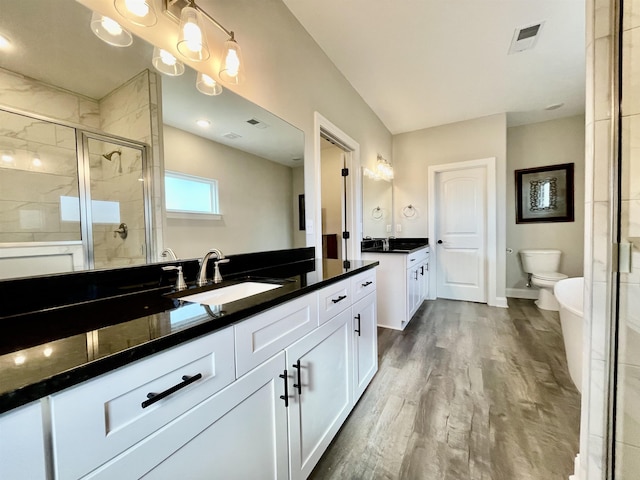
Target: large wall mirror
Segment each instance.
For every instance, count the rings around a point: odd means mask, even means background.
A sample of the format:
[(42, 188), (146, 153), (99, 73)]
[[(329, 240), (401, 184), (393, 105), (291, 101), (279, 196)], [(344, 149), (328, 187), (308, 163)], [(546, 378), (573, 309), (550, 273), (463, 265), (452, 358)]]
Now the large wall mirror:
[(391, 180), (385, 180), (375, 175), (370, 174), (367, 169), (363, 169), (364, 171), (362, 176), (363, 180), (363, 236), (366, 238), (384, 238), (392, 235), (393, 219), (393, 185)]
[[(180, 258), (200, 257), (214, 247), (231, 254), (305, 246), (306, 237), (299, 227), (298, 197), (304, 193), (303, 166), (304, 139), (303, 132), (256, 105), (225, 89), (217, 96), (204, 95), (196, 89), (196, 72), (187, 67), (181, 76), (162, 75), (152, 65), (153, 46), (134, 36), (128, 48), (110, 46), (95, 36), (90, 28), (92, 12), (74, 0), (38, 1), (0, 0), (0, 33), (9, 39), (10, 45), (0, 53), (0, 279), (96, 268), (107, 268), (161, 261), (160, 252), (169, 246)], [(167, 213), (164, 202), (164, 172), (172, 172), (187, 179), (210, 179), (215, 187), (218, 211), (194, 214), (188, 207)]]

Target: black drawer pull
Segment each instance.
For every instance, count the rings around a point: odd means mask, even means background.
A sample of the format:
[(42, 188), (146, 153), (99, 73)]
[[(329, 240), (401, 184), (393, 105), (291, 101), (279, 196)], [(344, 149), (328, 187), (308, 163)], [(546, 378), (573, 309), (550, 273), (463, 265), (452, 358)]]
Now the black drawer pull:
[(182, 378), (183, 381), (177, 384), (162, 392), (156, 394), (156, 393), (151, 392), (147, 394), (148, 400), (143, 401), (141, 404), (142, 408), (146, 408), (151, 405), (164, 398), (193, 383), (202, 378), (202, 373), (197, 374), (193, 376), (184, 375)]
[(284, 395), (280, 395), (280, 399), (284, 400), (285, 406), (286, 407), (288, 407), (289, 403), (288, 386), (288, 371), (285, 369), (283, 374), (280, 374), (279, 377), (280, 378), (284, 379)]
[(361, 284), (362, 287), (366, 287), (372, 284), (374, 282), (370, 281), (366, 281), (368, 282)]
[(353, 318), (357, 319), (358, 323), (358, 328), (354, 331), (358, 333), (358, 336), (361, 336), (361, 318), (360, 313)]
[(334, 304), (339, 302), (347, 298), (347, 296), (345, 295), (341, 296), (340, 296), (336, 299), (332, 299), (332, 301)]
[(421, 266), (421, 273), (419, 274), (424, 275), (424, 266)]
[(301, 381), (301, 371), (300, 360), (298, 359), (296, 363), (291, 366), (296, 369), (297, 369), (297, 383), (294, 383), (293, 386), (298, 389), (298, 393), (299, 397), (301, 394), (301, 390), (302, 386)]

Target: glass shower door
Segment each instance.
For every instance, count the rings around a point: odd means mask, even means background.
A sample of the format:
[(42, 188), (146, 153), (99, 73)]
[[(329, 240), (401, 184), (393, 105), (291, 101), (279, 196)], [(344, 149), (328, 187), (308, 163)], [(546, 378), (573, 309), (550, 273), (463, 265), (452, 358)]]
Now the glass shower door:
[(148, 263), (147, 241), (149, 232), (145, 218), (148, 214), (145, 191), (144, 177), (146, 156), (144, 146), (122, 142), (117, 142), (112, 139), (93, 134), (82, 134), (82, 143), (84, 155), (85, 182), (84, 186), (87, 200), (85, 206), (87, 221), (83, 237), (87, 239), (87, 253), (89, 266), (95, 268), (107, 268)]

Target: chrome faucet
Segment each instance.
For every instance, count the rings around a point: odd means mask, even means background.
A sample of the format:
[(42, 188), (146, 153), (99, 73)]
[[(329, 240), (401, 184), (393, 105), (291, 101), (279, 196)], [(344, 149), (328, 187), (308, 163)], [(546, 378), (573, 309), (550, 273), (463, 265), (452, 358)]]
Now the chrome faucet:
[(168, 258), (171, 260), (177, 260), (177, 257), (173, 250), (171, 248), (167, 247), (162, 251), (161, 256), (163, 258)]
[(207, 265), (209, 260), (212, 255), (215, 255), (217, 260), (215, 263), (214, 283), (218, 283), (222, 282), (222, 277), (219, 271), (218, 263), (228, 263), (230, 259), (226, 259), (222, 253), (217, 249), (211, 249), (203, 258), (199, 269), (197, 282), (197, 286), (203, 286), (207, 284), (207, 279), (206, 275)]

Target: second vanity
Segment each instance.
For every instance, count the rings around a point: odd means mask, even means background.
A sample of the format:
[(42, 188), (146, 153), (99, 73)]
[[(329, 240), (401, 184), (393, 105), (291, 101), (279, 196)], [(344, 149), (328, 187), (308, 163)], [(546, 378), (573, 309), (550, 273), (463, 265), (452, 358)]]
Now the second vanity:
[[(74, 336), (86, 339), (86, 360), (65, 359), (58, 372), (27, 372), (28, 384), (0, 383), (0, 474), (0, 478), (105, 478), (255, 478), (302, 479), (308, 476), (377, 371), (376, 294), (376, 262), (351, 261), (352, 268), (344, 270), (340, 262), (307, 259), (267, 268), (222, 283), (231, 285), (247, 280), (280, 285), (268, 291), (220, 306), (203, 305), (180, 300), (191, 292), (169, 292), (163, 287), (155, 305), (149, 292), (135, 319), (96, 328), (89, 319), (86, 331), (56, 339), (51, 337), (28, 340), (30, 347), (12, 351), (4, 343), (0, 362), (8, 363), (22, 355), (25, 366), (37, 352), (49, 351), (51, 361), (65, 340), (68, 349)], [(41, 323), (86, 311), (87, 306), (52, 308), (33, 317)], [(135, 340), (133, 332), (148, 329), (149, 339)], [(100, 340), (113, 343), (112, 352), (100, 351)], [(97, 349), (91, 359), (89, 348)], [(131, 307), (133, 301), (120, 300)], [(126, 346), (128, 336), (133, 346)], [(91, 337), (97, 345), (89, 345)]]
[(378, 289), (381, 293), (378, 297), (378, 326), (399, 330), (404, 330), (424, 300), (428, 297), (429, 285), (429, 247), (427, 238), (389, 238), (391, 239), (363, 240), (362, 245), (362, 259), (380, 262), (377, 269)]

